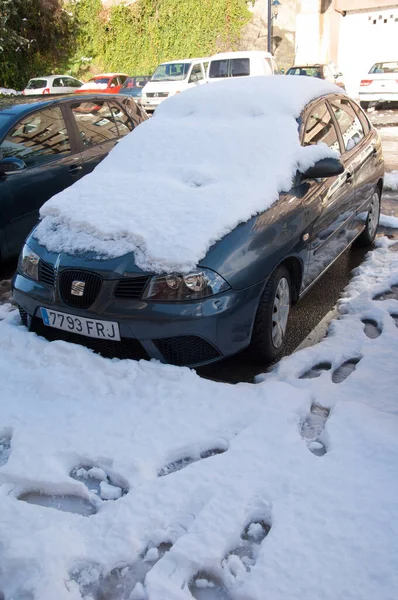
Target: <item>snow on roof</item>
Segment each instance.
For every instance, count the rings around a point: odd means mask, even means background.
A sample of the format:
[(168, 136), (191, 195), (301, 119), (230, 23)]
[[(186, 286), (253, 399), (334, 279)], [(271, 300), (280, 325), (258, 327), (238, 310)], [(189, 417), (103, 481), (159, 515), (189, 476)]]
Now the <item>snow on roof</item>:
[(203, 61), (210, 60), (210, 58), (208, 57), (199, 57), (197, 58), (190, 58), (174, 60), (169, 61), (165, 61), (159, 64), (159, 65), (172, 64), (187, 63), (191, 63), (197, 61)]
[(95, 251), (99, 257), (115, 257), (134, 251), (136, 262), (142, 269), (161, 272), (178, 270), (186, 272), (198, 265), (212, 244), (252, 216), (267, 209), (277, 200), (280, 192), (289, 190), (297, 168), (306, 169), (321, 158), (332, 155), (330, 149), (324, 145), (301, 148), (296, 120), (308, 101), (330, 92), (342, 92), (336, 85), (314, 78), (268, 76), (223, 81), (213, 85), (203, 85), (170, 98), (159, 106), (155, 117), (143, 123), (121, 141), (94, 171), (48, 201), (41, 209), (42, 220), (35, 232), (36, 238), (50, 250), (58, 252)]
[(257, 50), (253, 51), (245, 51), (225, 52), (216, 54), (211, 57), (211, 60), (217, 60), (225, 58), (243, 58), (247, 57), (247, 58), (260, 56), (261, 57), (272, 57), (271, 53), (264, 51)]

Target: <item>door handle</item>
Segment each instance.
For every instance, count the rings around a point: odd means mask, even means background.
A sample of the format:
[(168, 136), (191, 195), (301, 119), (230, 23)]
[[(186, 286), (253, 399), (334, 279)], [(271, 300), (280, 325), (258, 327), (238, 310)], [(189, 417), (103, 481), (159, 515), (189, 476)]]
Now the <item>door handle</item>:
[(346, 173), (346, 178), (345, 182), (351, 185), (353, 182), (352, 173), (348, 171)]
[(73, 165), (69, 167), (69, 173), (72, 175), (77, 175), (79, 171), (81, 171), (83, 167), (81, 166), (83, 165)]
[(373, 156), (377, 155), (378, 151), (376, 147), (374, 145), (372, 151), (372, 155), (375, 155)]

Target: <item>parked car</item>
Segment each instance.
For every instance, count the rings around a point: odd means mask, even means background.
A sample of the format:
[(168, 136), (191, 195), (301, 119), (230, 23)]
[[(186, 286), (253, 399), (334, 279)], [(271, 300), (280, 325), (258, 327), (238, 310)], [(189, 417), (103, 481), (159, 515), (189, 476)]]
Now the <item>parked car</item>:
[(109, 73), (107, 74), (101, 74), (91, 78), (87, 83), (83, 84), (81, 88), (75, 91), (75, 93), (104, 93), (117, 94), (128, 77), (126, 74), (118, 73)]
[(0, 260), (19, 253), (26, 237), (38, 220), (40, 207), (51, 197), (92, 171), (120, 139), (146, 118), (133, 101), (127, 97), (117, 96), (101, 97), (87, 94), (78, 98), (73, 96), (50, 98), (43, 100), (24, 99), (2, 100), (0, 106)]
[(151, 77), (150, 75), (147, 75), (143, 76), (136, 76), (128, 77), (125, 81), (120, 91), (125, 90), (129, 90), (133, 88), (138, 87), (143, 88), (150, 79)]
[(143, 89), (141, 99), (141, 104), (147, 113), (152, 114), (159, 104), (167, 98), (190, 88), (205, 83), (206, 79), (206, 71), (209, 58), (198, 58), (196, 59), (186, 59), (162, 63), (157, 67), (154, 73)]
[(72, 93), (83, 86), (83, 82), (75, 78), (68, 75), (53, 75), (51, 76), (47, 76), (30, 79), (27, 85), (22, 92), (23, 95), (57, 94)]
[(383, 102), (398, 102), (398, 61), (390, 61), (376, 63), (372, 66), (368, 74), (360, 81), (359, 97), (361, 106), (366, 110), (371, 103), (375, 104)]
[(51, 340), (60, 339), (88, 346), (106, 356), (125, 358), (154, 358), (177, 365), (197, 365), (213, 362), (250, 346), (255, 360), (274, 360), (284, 348), (291, 303), (297, 302), (336, 259), (356, 240), (366, 246), (373, 242), (378, 227), (384, 165), (379, 135), (359, 106), (331, 84), (309, 78), (261, 77), (224, 82), (191, 90), (159, 106), (159, 115), (137, 130), (111, 153), (93, 174), (48, 202), (42, 209), (43, 220), (26, 240), (13, 281), (13, 295), (25, 326)]
[(229, 52), (216, 54), (210, 58), (208, 72), (208, 81), (211, 82), (231, 77), (257, 76), (277, 74), (282, 74), (278, 66), (275, 59), (270, 53), (263, 51), (243, 51), (241, 52)]
[(122, 87), (119, 93), (119, 94), (132, 97), (137, 104), (141, 105), (142, 92), (143, 88), (144, 87), (136, 86), (134, 87), (128, 88)]
[(317, 77), (317, 78), (324, 79), (333, 83), (334, 83), (345, 90), (345, 85), (343, 79), (343, 74), (336, 69), (333, 64), (308, 64), (310, 65), (292, 66), (287, 70), (286, 75), (293, 75)]

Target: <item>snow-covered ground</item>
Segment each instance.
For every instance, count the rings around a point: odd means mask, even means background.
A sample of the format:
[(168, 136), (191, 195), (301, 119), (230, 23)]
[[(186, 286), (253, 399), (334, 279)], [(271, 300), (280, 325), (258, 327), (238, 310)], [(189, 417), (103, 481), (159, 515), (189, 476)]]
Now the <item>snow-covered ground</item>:
[(18, 93), (16, 90), (7, 88), (0, 87), (0, 95), (13, 96), (18, 95)]
[(385, 179), (384, 183), (385, 189), (394, 191), (398, 191), (398, 170), (393, 170), (395, 171), (387, 172), (385, 175)]
[(337, 600), (395, 600), (398, 587), (398, 376), (396, 362), (398, 349), (398, 247), (383, 237), (356, 274), (340, 302), (340, 319), (332, 323), (328, 337), (319, 344), (282, 360), (272, 373), (259, 377), (257, 384), (228, 385), (201, 379), (194, 371), (150, 362), (106, 360), (83, 348), (60, 342), (50, 343), (25, 330), (10, 305), (1, 306), (0, 339), (0, 598), (4, 600), (178, 600), (194, 598), (201, 600)]
[(34, 234), (48, 249), (59, 252), (93, 251), (105, 257), (135, 252), (136, 263), (143, 269), (158, 272), (189, 271), (196, 268), (212, 244), (252, 216), (265, 210), (279, 198), (279, 192), (290, 190), (297, 169), (303, 172), (321, 158), (338, 157), (338, 153), (324, 144), (301, 147), (296, 120), (307, 103), (328, 92), (342, 92), (336, 85), (315, 78), (270, 76), (266, 77), (240, 78), (197, 87), (172, 97), (160, 105), (154, 118), (143, 123), (121, 141), (93, 172), (49, 200), (41, 209), (42, 221)]

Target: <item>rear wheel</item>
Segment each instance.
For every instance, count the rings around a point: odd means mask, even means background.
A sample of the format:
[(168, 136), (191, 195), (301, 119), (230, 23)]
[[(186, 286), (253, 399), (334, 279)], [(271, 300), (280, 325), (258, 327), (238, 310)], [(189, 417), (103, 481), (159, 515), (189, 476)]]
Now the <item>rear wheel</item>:
[(284, 348), (290, 310), (291, 298), (291, 284), (289, 271), (283, 264), (274, 271), (270, 277), (265, 287), (261, 296), (254, 323), (250, 348), (253, 357), (256, 361), (267, 362), (271, 362), (280, 355)]
[(372, 199), (366, 221), (365, 229), (363, 231), (358, 237), (357, 240), (358, 245), (365, 247), (369, 246), (373, 243), (376, 236), (377, 231), (380, 217), (380, 197), (381, 195), (379, 187), (378, 189), (377, 187), (373, 194)]

